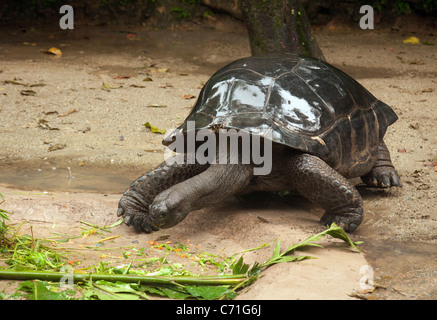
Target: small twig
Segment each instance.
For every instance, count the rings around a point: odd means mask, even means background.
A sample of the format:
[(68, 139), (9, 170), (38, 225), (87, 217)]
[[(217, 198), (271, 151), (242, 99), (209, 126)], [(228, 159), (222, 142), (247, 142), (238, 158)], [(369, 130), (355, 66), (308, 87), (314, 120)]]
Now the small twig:
[(98, 241), (97, 242), (97, 243), (101, 243), (101, 242), (114, 239), (119, 237), (122, 235), (115, 235), (113, 236), (112, 236), (102, 239)]

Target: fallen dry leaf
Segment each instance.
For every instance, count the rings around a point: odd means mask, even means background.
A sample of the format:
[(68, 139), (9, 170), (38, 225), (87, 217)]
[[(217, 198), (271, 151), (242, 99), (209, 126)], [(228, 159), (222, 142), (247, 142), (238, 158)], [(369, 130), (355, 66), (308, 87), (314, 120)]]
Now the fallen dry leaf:
[(116, 89), (124, 87), (122, 85), (114, 87), (115, 86), (110, 86), (107, 82), (103, 82), (105, 83), (102, 83), (102, 87), (100, 87), (104, 90), (109, 92), (111, 88), (112, 89)]
[(26, 85), (28, 84), (24, 83), (14, 80), (4, 80), (4, 83), (7, 84), (19, 85), (28, 86)]
[(167, 105), (153, 104), (149, 104), (151, 105), (147, 105), (146, 107), (151, 108), (167, 108)]
[(28, 84), (29, 87), (42, 87), (47, 85), (43, 83), (36, 83), (34, 84)]
[(186, 100), (190, 99), (194, 99), (196, 97), (193, 95), (184, 95), (184, 99), (188, 99)]
[(25, 83), (14, 80), (4, 80), (5, 85), (6, 84), (21, 85), (27, 87), (41, 87), (46, 85), (47, 84), (41, 83), (37, 83), (33, 84)]
[(416, 130), (420, 129), (419, 128), (419, 123), (417, 122), (415, 123), (411, 123), (409, 124), (409, 128)]
[(31, 90), (21, 90), (20, 93), (21, 95), (30, 96), (35, 96), (37, 93), (35, 91)]
[(58, 114), (58, 111), (54, 110), (55, 111), (49, 111), (43, 113), (46, 115), (54, 115)]
[(436, 89), (432, 88), (425, 88), (427, 89), (422, 89), (422, 92), (425, 93), (429, 93), (434, 91)]
[(149, 70), (151, 71), (149, 72), (154, 73), (165, 73), (169, 71), (169, 68), (153, 68)]
[(62, 56), (62, 51), (59, 49), (55, 47), (53, 47), (47, 50), (44, 50), (41, 52), (54, 55), (61, 57), (59, 56)]
[(150, 130), (154, 133), (165, 134), (166, 132), (166, 130), (157, 128), (158, 127), (151, 126), (149, 122), (147, 122), (143, 125), (147, 128), (152, 129)]
[(60, 129), (55, 127), (51, 127), (48, 123), (48, 121), (44, 119), (39, 119), (37, 124), (37, 128), (38, 127), (42, 129), (49, 130), (60, 130)]
[(79, 111), (75, 108), (71, 109), (64, 114), (58, 115), (58, 117), (65, 117), (73, 113), (78, 112)]
[(66, 145), (65, 143), (58, 143), (53, 145), (48, 148), (48, 152), (50, 152), (63, 149), (67, 146)]
[(420, 44), (420, 39), (416, 37), (412, 36), (412, 37), (407, 38), (403, 40), (403, 43), (416, 44)]

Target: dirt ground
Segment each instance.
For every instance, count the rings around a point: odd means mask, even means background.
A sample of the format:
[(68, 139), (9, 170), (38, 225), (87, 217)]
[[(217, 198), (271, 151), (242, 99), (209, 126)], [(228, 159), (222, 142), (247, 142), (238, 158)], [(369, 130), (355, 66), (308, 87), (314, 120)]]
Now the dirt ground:
[[(235, 59), (250, 55), (246, 32), (241, 22), (225, 17), (218, 17), (204, 24), (185, 24), (169, 29), (155, 29), (147, 26), (101, 27), (76, 25), (74, 30), (46, 30), (40, 27), (4, 28), (0, 30), (0, 192), (7, 200), (1, 207), (14, 213), (13, 222), (28, 221), (39, 236), (76, 229), (80, 219), (101, 225), (115, 223), (117, 202), (130, 181), (163, 161), (162, 135), (154, 133), (144, 127), (144, 122), (169, 131), (184, 120), (204, 83), (214, 71)], [(325, 249), (313, 248), (308, 253), (319, 258), (291, 264), (281, 264), (268, 269), (263, 277), (241, 293), (241, 299), (354, 299), (353, 293), (362, 292), (360, 284), (370, 265), (373, 269), (376, 290), (365, 297), (379, 299), (437, 299), (437, 293), (437, 98), (437, 32), (426, 23), (406, 20), (397, 23), (393, 28), (376, 26), (375, 30), (361, 30), (355, 27), (333, 24), (315, 28), (315, 35), (327, 61), (354, 77), (379, 99), (392, 106), (400, 120), (389, 128), (385, 139), (404, 186), (391, 190), (378, 190), (357, 186), (364, 199), (365, 218), (361, 226), (350, 236), (356, 241), (364, 241), (362, 254), (350, 252), (340, 240), (324, 239)], [(324, 229), (317, 223), (323, 211), (299, 196), (283, 198), (267, 196), (255, 201), (231, 199), (219, 207), (203, 209), (193, 213), (178, 226), (149, 235), (138, 234), (124, 225), (115, 230), (122, 236), (114, 240), (114, 246), (138, 241), (139, 246), (161, 236), (189, 238), (209, 252), (233, 253), (279, 239), (286, 245), (294, 243)], [(247, 260), (263, 260), (270, 252), (248, 253)], [(419, 37), (423, 44), (406, 44), (402, 41), (411, 36)], [(60, 48), (62, 57), (43, 53), (52, 47)]]

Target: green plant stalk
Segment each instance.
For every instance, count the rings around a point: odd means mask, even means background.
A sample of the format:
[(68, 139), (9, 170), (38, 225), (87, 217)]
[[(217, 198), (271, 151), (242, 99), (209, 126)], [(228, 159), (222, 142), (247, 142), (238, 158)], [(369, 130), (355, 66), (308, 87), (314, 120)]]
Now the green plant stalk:
[(184, 285), (205, 285), (209, 286), (220, 285), (237, 285), (247, 280), (246, 276), (241, 274), (235, 275), (211, 276), (145, 276), (133, 275), (111, 274), (69, 274), (56, 272), (32, 271), (0, 270), (0, 279), (9, 280), (35, 280), (51, 281), (55, 282), (60, 281), (65, 277), (69, 277), (72, 276), (74, 282), (85, 282), (91, 280), (95, 281), (102, 280), (113, 282), (119, 281), (129, 283), (140, 283), (146, 285), (173, 285), (177, 284)]

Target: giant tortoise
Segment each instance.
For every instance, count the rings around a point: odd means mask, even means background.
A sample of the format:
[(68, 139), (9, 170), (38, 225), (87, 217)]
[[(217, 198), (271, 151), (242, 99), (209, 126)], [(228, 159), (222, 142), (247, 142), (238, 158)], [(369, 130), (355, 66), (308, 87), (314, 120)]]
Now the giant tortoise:
[[(382, 187), (401, 186), (400, 179), (391, 161), (389, 152), (383, 140), (387, 128), (397, 120), (397, 116), (389, 106), (377, 99), (355, 80), (330, 64), (312, 58), (289, 54), (280, 54), (248, 57), (232, 62), (215, 73), (204, 86), (195, 105), (183, 124), (173, 134), (173, 138), (180, 134), (188, 138), (191, 131), (209, 130), (217, 134), (224, 130), (236, 129), (262, 141), (271, 140), (272, 167), (269, 174), (254, 174), (254, 169), (259, 165), (252, 162), (224, 163), (201, 163), (195, 159), (196, 153), (186, 153), (182, 161), (164, 162), (153, 170), (136, 179), (124, 193), (119, 203), (118, 215), (123, 216), (126, 224), (146, 233), (174, 226), (183, 220), (189, 212), (211, 205), (219, 203), (229, 196), (256, 191), (271, 191), (294, 190), (323, 208), (325, 212), (320, 221), (325, 225), (335, 223), (350, 232), (354, 231), (363, 220), (363, 204), (361, 196), (355, 187), (348, 179), (358, 177), (369, 186)], [(167, 139), (163, 143), (169, 146), (173, 140)]]

